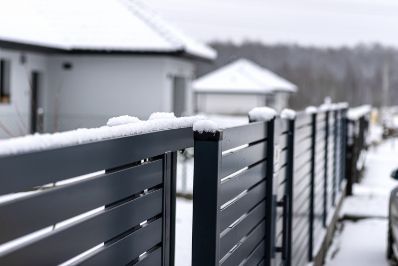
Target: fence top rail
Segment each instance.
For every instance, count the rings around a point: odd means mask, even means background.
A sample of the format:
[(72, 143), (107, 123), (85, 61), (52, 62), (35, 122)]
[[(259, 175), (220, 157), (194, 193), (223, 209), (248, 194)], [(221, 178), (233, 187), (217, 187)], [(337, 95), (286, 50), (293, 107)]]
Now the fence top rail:
[(16, 155), (32, 153), (80, 145), (106, 141), (122, 138), (131, 137), (169, 130), (188, 128), (192, 128), (194, 122), (204, 118), (198, 116), (192, 116), (194, 117), (189, 117), (157, 119), (121, 124), (113, 126), (104, 126), (97, 128), (91, 128), (89, 129), (83, 128), (75, 130), (51, 134), (37, 134), (3, 140), (0, 140), (0, 159), (4, 157), (8, 157)]
[(161, 155), (165, 153), (175, 151), (193, 146), (193, 136), (191, 127), (184, 127), (134, 135), (115, 138), (69, 146), (46, 149), (11, 155), (3, 155), (0, 159), (1, 178), (0, 179), (0, 194), (12, 193), (65, 179), (100, 171), (112, 169), (139, 161), (145, 159)]
[(368, 115), (371, 111), (371, 106), (369, 105), (362, 105), (362, 106), (351, 108), (348, 110), (347, 115), (348, 120), (353, 121), (358, 120), (363, 117)]

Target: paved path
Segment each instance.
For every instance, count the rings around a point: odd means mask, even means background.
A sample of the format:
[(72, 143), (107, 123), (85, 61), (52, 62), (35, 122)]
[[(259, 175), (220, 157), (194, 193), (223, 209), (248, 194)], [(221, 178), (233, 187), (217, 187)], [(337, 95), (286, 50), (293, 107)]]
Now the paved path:
[(393, 169), (398, 167), (398, 141), (394, 140), (390, 140), (369, 151), (366, 160), (367, 169), (364, 178), (360, 184), (356, 184), (353, 191), (354, 195), (346, 199), (344, 203), (341, 215), (358, 216), (364, 216), (369, 218), (356, 221), (350, 221), (346, 220), (342, 223), (328, 254), (327, 266), (380, 266), (389, 265), (385, 258), (387, 230), (388, 200), (391, 189), (398, 185), (398, 183), (390, 178), (390, 174)]

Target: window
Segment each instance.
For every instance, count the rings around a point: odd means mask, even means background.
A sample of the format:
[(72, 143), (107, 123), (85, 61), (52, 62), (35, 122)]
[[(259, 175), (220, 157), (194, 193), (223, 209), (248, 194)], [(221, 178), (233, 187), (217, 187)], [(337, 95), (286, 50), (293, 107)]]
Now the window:
[(9, 60), (1, 59), (0, 62), (0, 103), (10, 103), (11, 96), (10, 92), (11, 92), (10, 84), (11, 70), (11, 63)]

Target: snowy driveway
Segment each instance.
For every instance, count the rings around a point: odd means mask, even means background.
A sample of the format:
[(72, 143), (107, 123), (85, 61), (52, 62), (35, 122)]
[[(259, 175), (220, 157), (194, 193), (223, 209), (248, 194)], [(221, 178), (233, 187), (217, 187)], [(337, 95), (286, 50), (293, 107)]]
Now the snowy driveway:
[(366, 217), (357, 221), (347, 220), (340, 224), (340, 228), (328, 253), (327, 266), (380, 266), (389, 265), (386, 259), (387, 222), (389, 193), (398, 183), (390, 178), (390, 174), (393, 169), (398, 167), (398, 140), (389, 140), (376, 148), (372, 148), (367, 154), (366, 165), (367, 167), (364, 178), (361, 183), (354, 186), (352, 197), (347, 197), (344, 203), (341, 216), (360, 217)]

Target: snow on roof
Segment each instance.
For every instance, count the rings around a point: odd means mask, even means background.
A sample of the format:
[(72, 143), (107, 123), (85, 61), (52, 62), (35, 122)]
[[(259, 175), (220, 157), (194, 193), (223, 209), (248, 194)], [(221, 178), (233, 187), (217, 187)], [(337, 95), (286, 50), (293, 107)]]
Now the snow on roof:
[(213, 60), (216, 56), (216, 52), (208, 46), (195, 41), (173, 27), (152, 11), (137, 0), (11, 0), (0, 0), (0, 40), (5, 41), (65, 50), (70, 51), (76, 50), (95, 51), (151, 52), (167, 53), (172, 52), (180, 52), (197, 57)]
[(295, 85), (272, 72), (259, 66), (252, 62), (246, 59), (239, 59), (204, 76), (196, 80), (193, 85), (196, 92), (219, 93), (257, 93), (264, 94), (271, 93), (275, 91), (296, 92), (297, 88)]

